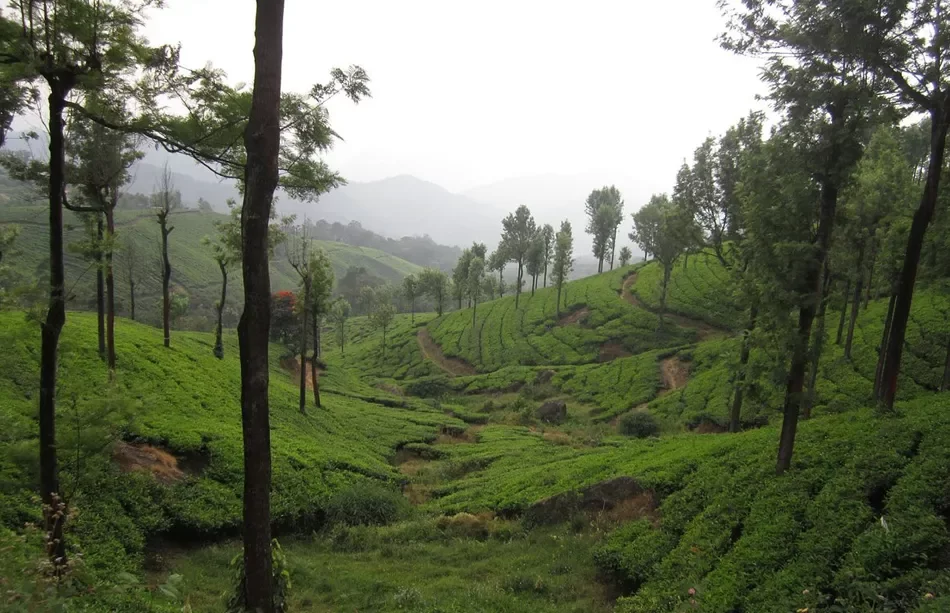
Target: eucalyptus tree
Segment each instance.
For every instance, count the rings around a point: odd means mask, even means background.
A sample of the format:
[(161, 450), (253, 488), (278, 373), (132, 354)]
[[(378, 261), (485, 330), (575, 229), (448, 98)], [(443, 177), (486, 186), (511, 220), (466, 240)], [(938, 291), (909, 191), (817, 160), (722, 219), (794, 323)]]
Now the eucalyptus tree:
[(531, 278), (531, 293), (533, 297), (537, 286), (538, 277), (544, 269), (544, 250), (545, 248), (543, 235), (539, 232), (536, 235), (526, 255), (525, 262), (525, 268), (527, 273)]
[(330, 321), (334, 323), (337, 327), (341, 354), (345, 353), (345, 328), (346, 322), (349, 317), (351, 309), (349, 302), (345, 298), (339, 297), (332, 304), (329, 313)]
[(628, 237), (642, 248), (641, 249), (652, 254), (663, 268), (659, 306), (659, 328), (663, 329), (668, 286), (673, 266), (680, 256), (684, 254), (690, 245), (691, 230), (694, 226), (693, 221), (688, 211), (683, 209), (672, 202), (667, 194), (652, 195), (650, 202), (633, 215), (633, 230)]
[(569, 221), (565, 220), (560, 224), (560, 229), (556, 235), (554, 255), (552, 263), (552, 279), (557, 289), (556, 310), (557, 317), (560, 317), (561, 298), (563, 287), (573, 269), (573, 243), (572, 228)]
[(503, 232), (499, 249), (508, 255), (508, 260), (517, 263), (516, 294), (516, 309), (519, 305), (520, 295), (522, 289), (524, 268), (528, 252), (535, 238), (537, 231), (537, 225), (527, 206), (521, 205), (515, 211), (502, 220)]
[(499, 244), (495, 251), (490, 254), (488, 261), (488, 271), (498, 271), (498, 289), (499, 297), (503, 297), (505, 288), (503, 273), (505, 267), (510, 258), (504, 250), (503, 245)]
[(623, 201), (619, 190), (614, 186), (605, 186), (602, 188), (593, 190), (588, 196), (585, 202), (585, 213), (588, 219), (586, 228), (586, 232), (592, 236), (592, 248), (594, 257), (598, 259), (598, 273), (603, 272), (603, 262), (609, 255), (611, 259), (611, 269), (613, 265), (613, 253), (616, 242), (616, 233), (623, 219)]
[(403, 278), (402, 288), (403, 294), (407, 301), (409, 302), (411, 315), (411, 323), (414, 324), (415, 301), (419, 295), (420, 291), (419, 283), (415, 275), (411, 274)]
[(452, 290), (458, 305), (458, 309), (462, 310), (462, 302), (467, 294), (467, 290), (468, 268), (474, 256), (470, 248), (464, 249), (452, 271)]
[(547, 288), (548, 267), (553, 257), (554, 253), (556, 235), (553, 227), (549, 224), (545, 224), (542, 228), (540, 232), (542, 238), (543, 248), (543, 287)]
[(444, 311), (445, 303), (448, 298), (450, 289), (449, 277), (443, 271), (433, 268), (426, 268), (420, 273), (419, 280), (420, 291), (430, 297), (436, 307), (437, 314), (441, 317)]
[(632, 252), (628, 246), (623, 246), (618, 255), (621, 267), (626, 267), (630, 262), (632, 258)]
[(825, 263), (830, 248), (839, 194), (862, 152), (862, 142), (877, 110), (877, 83), (873, 75), (863, 70), (858, 60), (841, 49), (848, 44), (834, 11), (825, 11), (823, 5), (782, 0), (744, 0), (732, 14), (729, 33), (721, 39), (725, 47), (740, 53), (756, 55), (764, 59), (763, 78), (770, 87), (769, 98), (775, 109), (785, 115), (786, 145), (795, 148), (806, 172), (818, 187), (818, 213), (813, 234), (801, 254), (801, 267), (795, 271), (802, 283), (797, 292), (798, 323), (789, 364), (776, 473), (784, 473), (790, 466), (804, 390), (812, 328), (823, 296)]
[(170, 319), (171, 309), (170, 286), (172, 271), (169, 255), (169, 237), (174, 228), (170, 223), (172, 214), (182, 207), (181, 194), (175, 188), (171, 171), (166, 163), (156, 186), (156, 190), (150, 197), (151, 205), (155, 212), (156, 221), (159, 226), (161, 241), (162, 314), (163, 330), (163, 341), (166, 348), (170, 347)]
[(476, 317), (477, 307), (483, 288), (483, 284), (485, 277), (485, 263), (483, 258), (479, 257), (474, 257), (469, 264), (468, 269), (467, 290), (472, 306), (472, 315), (473, 335), (476, 322)]
[(202, 242), (209, 248), (222, 276), (221, 295), (215, 306), (216, 310), (215, 343), (212, 354), (219, 359), (223, 359), (224, 355), (223, 338), (223, 315), (227, 299), (228, 278), (230, 270), (236, 262), (240, 261), (240, 217), (234, 213), (238, 210), (232, 208), (232, 213), (226, 221), (215, 221), (215, 237), (205, 236)]
[(139, 33), (149, 2), (135, 3), (111, 0), (11, 0), (8, 11), (0, 14), (0, 59), (4, 94), (1, 132), (6, 132), (11, 111), (21, 104), (27, 92), (42, 82), (47, 93), (47, 118), (49, 134), (49, 156), (47, 166), (49, 210), (49, 302), (45, 320), (41, 327), (39, 416), (40, 480), (41, 496), (47, 511), (44, 523), (54, 545), (49, 552), (51, 560), (57, 566), (65, 560), (65, 542), (62, 531), (65, 513), (51, 510), (64, 504), (60, 498), (55, 433), (56, 396), (59, 338), (66, 319), (63, 211), (66, 201), (66, 163), (65, 114), (69, 98), (75, 94), (114, 91), (135, 75), (162, 67), (175, 56), (171, 51), (150, 49)]
[(311, 290), (309, 310), (311, 319), (312, 341), (313, 352), (310, 361), (310, 373), (313, 389), (315, 407), (322, 408), (320, 393), (320, 384), (317, 370), (318, 366), (318, 360), (321, 356), (321, 333), (323, 320), (329, 313), (332, 306), (331, 298), (335, 279), (331, 259), (327, 252), (319, 247), (315, 247), (311, 250), (307, 267), (311, 280)]

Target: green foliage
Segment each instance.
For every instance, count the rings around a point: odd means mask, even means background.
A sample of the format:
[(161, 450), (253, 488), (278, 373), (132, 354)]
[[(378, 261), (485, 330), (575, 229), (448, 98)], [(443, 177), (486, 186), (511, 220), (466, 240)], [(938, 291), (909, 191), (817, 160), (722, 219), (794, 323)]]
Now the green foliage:
[(623, 435), (638, 438), (646, 438), (659, 435), (659, 425), (656, 420), (651, 414), (643, 412), (633, 412), (625, 415), (620, 418), (618, 425), (618, 432)]
[(405, 517), (408, 512), (408, 503), (401, 493), (372, 483), (358, 483), (334, 493), (327, 502), (326, 511), (327, 524), (334, 525), (360, 526), (365, 525), (388, 525)]
[[(273, 610), (277, 613), (286, 613), (289, 609), (289, 593), (292, 586), (291, 582), (290, 573), (287, 567), (287, 559), (278, 541), (274, 539), (271, 544), (273, 593)], [(234, 586), (233, 591), (228, 600), (226, 608), (227, 613), (243, 613), (247, 610), (246, 603), (246, 591), (245, 587), (246, 579), (243, 552), (233, 558), (229, 565), (232, 573)]]

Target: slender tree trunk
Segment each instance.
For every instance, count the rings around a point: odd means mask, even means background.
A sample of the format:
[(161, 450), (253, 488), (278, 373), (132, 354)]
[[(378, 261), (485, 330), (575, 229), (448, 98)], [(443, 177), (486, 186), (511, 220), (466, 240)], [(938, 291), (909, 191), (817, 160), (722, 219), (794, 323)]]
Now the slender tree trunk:
[(105, 361), (107, 357), (105, 322), (105, 284), (103, 264), (104, 264), (104, 255), (102, 247), (104, 236), (104, 228), (103, 226), (102, 211), (96, 213), (96, 237), (97, 243), (95, 249), (95, 259), (97, 268), (96, 275), (96, 292), (97, 326), (98, 350), (100, 359)]
[(225, 306), (227, 294), (227, 290), (228, 274), (226, 265), (221, 260), (218, 263), (222, 278), (222, 284), (220, 300), (217, 306), (216, 338), (213, 352), (215, 356), (220, 359), (224, 358), (223, 339), (223, 313)]
[(64, 286), (65, 282), (63, 215), (65, 184), (65, 151), (63, 114), (66, 97), (71, 87), (54, 80), (50, 85), (51, 91), (49, 95), (49, 204), (50, 295), (46, 319), (41, 328), (39, 421), (40, 488), (42, 501), (48, 509), (44, 516), (46, 530), (53, 544), (48, 553), (55, 567), (65, 558), (65, 543), (63, 537), (63, 524), (65, 517), (51, 511), (59, 505), (59, 488), (55, 425), (59, 338), (66, 319)]
[(116, 365), (115, 338), (115, 293), (114, 270), (114, 246), (115, 235), (114, 212), (118, 197), (117, 190), (113, 190), (110, 203), (106, 210), (107, 234), (109, 241), (105, 256), (106, 294), (106, 320), (107, 360), (109, 371), (115, 373)]
[(610, 268), (611, 272), (614, 268), (614, 264), (616, 252), (616, 243), (617, 227), (615, 227), (611, 243), (611, 249)]
[(878, 349), (878, 359), (875, 371), (873, 394), (875, 400), (880, 402), (881, 396), (881, 379), (888, 340), (891, 328), (893, 317), (894, 307), (896, 300), (896, 291), (892, 291), (889, 299), (888, 308), (883, 327), (881, 343)]
[(474, 335), (474, 332), (476, 324), (477, 301), (474, 301), (472, 311), (473, 309), (473, 320), (472, 318), (473, 333)]
[(163, 323), (164, 345), (166, 348), (170, 347), (170, 288), (171, 268), (168, 253), (168, 236), (171, 230), (167, 229), (167, 218), (164, 218), (161, 225), (162, 243), (162, 280), (163, 302), (162, 311)]
[(518, 264), (517, 280), (516, 293), (516, 310), (519, 306), (519, 304), (522, 282), (523, 266), (521, 261), (519, 261)]
[(950, 387), (950, 336), (948, 339), (946, 346), (945, 359), (945, 363), (939, 391), (944, 392)]
[(321, 347), (321, 326), (320, 317), (315, 307), (312, 312), (313, 348), (313, 356), (310, 363), (311, 375), (311, 379), (313, 387), (314, 400), (316, 408), (322, 408), (320, 396), (319, 381), (317, 361), (321, 353), (320, 345)]
[(833, 228), (838, 191), (837, 185), (827, 181), (821, 187), (821, 202), (816, 242), (818, 251), (814, 262), (810, 262), (807, 271), (806, 286), (811, 288), (811, 295), (799, 309), (798, 333), (789, 369), (783, 409), (783, 421), (776, 468), (777, 474), (782, 475), (791, 465), (808, 359), (808, 350), (812, 327), (822, 294), (822, 270), (829, 250)]
[(130, 319), (135, 322), (135, 281), (131, 278), (129, 279), (130, 299)]
[(646, 262), (647, 260), (647, 254), (644, 250), (643, 255), (643, 260), (641, 261)]
[(499, 296), (503, 298), (503, 290), (504, 286), (503, 275), (503, 268), (499, 268)]
[(668, 264), (664, 264), (664, 269), (659, 308), (659, 329), (663, 329), (664, 325), (664, 318), (666, 307), (666, 300), (668, 284), (671, 273), (672, 263)]
[(858, 314), (861, 304), (864, 273), (862, 269), (864, 248), (863, 243), (859, 248), (855, 287), (852, 303), (847, 335), (844, 350), (844, 357), (850, 361), (855, 327)]
[(306, 414), (306, 380), (308, 375), (306, 362), (308, 342), (308, 325), (310, 313), (310, 302), (311, 288), (309, 284), (305, 282), (304, 286), (305, 292), (302, 319), (302, 327), (300, 341), (300, 367), (299, 390), (299, 409), (302, 414)]
[(816, 398), (817, 377), (820, 364), (820, 360), (823, 349), (825, 333), (825, 318), (830, 287), (830, 275), (826, 259), (824, 274), (823, 290), (812, 343), (808, 386), (802, 410), (802, 419), (810, 419)]
[(840, 346), (842, 344), (844, 328), (849, 305), (851, 284), (852, 280), (849, 276), (846, 282), (843, 294), (843, 304), (840, 315), (836, 338), (836, 345)]
[(748, 331), (743, 339), (740, 354), (740, 359), (734, 396), (730, 414), (730, 432), (735, 433), (739, 432), (741, 426), (740, 421), (744, 393), (746, 384), (748, 364), (750, 356), (751, 346), (751, 335), (755, 328), (757, 319), (758, 309), (754, 303), (749, 310), (749, 324)]
[(931, 151), (925, 185), (919, 206), (913, 217), (909, 233), (905, 257), (899, 280), (891, 328), (889, 335), (882, 374), (882, 403), (885, 410), (892, 410), (895, 401), (904, 342), (912, 303), (919, 261), (926, 231), (933, 216), (938, 195), (939, 186), (944, 157), (947, 133), (950, 126), (950, 105), (944, 95), (940, 94), (942, 98), (941, 109), (931, 112)]
[(556, 314), (558, 319), (560, 319), (560, 312), (561, 296), (562, 284), (558, 283), (557, 286)]
[(545, 261), (543, 275), (543, 287), (545, 288), (547, 287), (547, 283), (548, 263), (549, 262)]
[(414, 325), (414, 298), (410, 298), (411, 318), (411, 324)]
[(874, 271), (876, 263), (876, 257), (878, 252), (878, 248), (875, 242), (872, 241), (871, 252), (868, 272), (868, 276), (864, 301), (864, 309), (868, 308), (871, 297), (873, 286)]
[(264, 613), (274, 613), (273, 599), (270, 506), (271, 466), (268, 392), (269, 384), (269, 363), (270, 288), (268, 231), (274, 192), (278, 182), (278, 159), (280, 140), (280, 104), (284, 0), (258, 0), (255, 27), (255, 75), (250, 113), (244, 136), (247, 155), (245, 170), (245, 195), (242, 213), (242, 267), (245, 292), (245, 306), (238, 329), (242, 372), (242, 419), (244, 446), (244, 530), (245, 605), (248, 610)]

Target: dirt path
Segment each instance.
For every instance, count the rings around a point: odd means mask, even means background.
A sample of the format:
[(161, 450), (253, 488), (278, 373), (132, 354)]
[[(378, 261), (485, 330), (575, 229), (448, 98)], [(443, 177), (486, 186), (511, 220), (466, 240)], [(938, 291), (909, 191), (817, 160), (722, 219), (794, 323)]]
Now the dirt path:
[(453, 376), (465, 376), (477, 374), (476, 368), (464, 360), (457, 358), (445, 356), (438, 344), (436, 343), (427, 329), (423, 327), (418, 331), (417, 338), (420, 349), (426, 359), (433, 361), (439, 368)]
[[(300, 376), (300, 365), (299, 358), (286, 358), (281, 363), (282, 367), (290, 374), (295, 384), (299, 384)], [(312, 375), (306, 377), (305, 383), (307, 389), (313, 390), (315, 380)], [(323, 371), (318, 367), (316, 370), (316, 381), (318, 381), (320, 375)], [(309, 361), (305, 364), (310, 374), (310, 364)]]
[(559, 320), (557, 325), (562, 326), (566, 326), (582, 322), (589, 316), (591, 311), (588, 307), (584, 306), (578, 310), (564, 316)]
[[(700, 320), (690, 318), (667, 311), (663, 318), (681, 327), (697, 330), (697, 340), (702, 341), (708, 340), (713, 337), (729, 334), (729, 330), (718, 328)], [(624, 279), (621, 295), (622, 299), (632, 305), (651, 312), (656, 313), (656, 309), (647, 305), (640, 300), (632, 289), (638, 279), (638, 272), (634, 272)]]

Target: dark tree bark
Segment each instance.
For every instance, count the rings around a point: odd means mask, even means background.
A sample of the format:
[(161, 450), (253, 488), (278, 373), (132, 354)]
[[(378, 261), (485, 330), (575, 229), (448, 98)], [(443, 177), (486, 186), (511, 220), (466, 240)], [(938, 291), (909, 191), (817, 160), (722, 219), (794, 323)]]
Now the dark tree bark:
[(782, 475), (791, 465), (808, 361), (808, 351), (812, 328), (822, 294), (822, 270), (829, 250), (833, 228), (839, 186), (827, 178), (822, 184), (819, 220), (816, 236), (817, 253), (814, 261), (810, 262), (806, 272), (805, 287), (809, 288), (810, 295), (799, 309), (799, 316), (797, 337), (790, 364), (783, 409), (783, 420), (776, 469), (777, 474)]
[(561, 291), (562, 289), (562, 284), (558, 284), (557, 287), (556, 313), (556, 318), (560, 319)]
[(617, 227), (615, 227), (612, 238), (611, 245), (611, 249), (610, 268), (611, 272), (614, 268), (614, 266), (616, 251), (616, 245)]
[(523, 265), (521, 261), (518, 262), (517, 282), (516, 291), (516, 310), (519, 306), (519, 304), (521, 289), (522, 285)]
[(544, 265), (543, 274), (543, 287), (546, 288), (547, 286), (548, 263), (548, 261), (545, 261)]
[(47, 511), (44, 515), (46, 529), (52, 544), (48, 553), (55, 566), (59, 566), (58, 562), (65, 559), (65, 543), (63, 537), (64, 516), (54, 511), (60, 504), (55, 424), (58, 365), (58, 342), (66, 320), (65, 301), (65, 278), (63, 216), (65, 189), (65, 166), (64, 111), (66, 98), (74, 83), (74, 77), (50, 77), (46, 78), (50, 88), (49, 101), (49, 204), (50, 295), (46, 319), (41, 329), (40, 384), (39, 413), (40, 481), (41, 497)]
[(821, 301), (817, 318), (817, 323), (813, 337), (810, 362), (810, 369), (808, 386), (802, 409), (802, 417), (809, 420), (815, 403), (817, 379), (821, 356), (823, 351), (825, 332), (825, 318), (830, 287), (830, 276), (826, 260), (825, 266), (823, 287)]
[(666, 307), (666, 302), (668, 283), (671, 275), (672, 263), (668, 264), (664, 264), (664, 270), (663, 279), (661, 287), (661, 292), (659, 310), (659, 329), (663, 329), (664, 325), (664, 318)]
[(168, 237), (173, 229), (168, 226), (167, 213), (160, 217), (160, 226), (162, 241), (162, 284), (163, 302), (162, 307), (163, 329), (163, 341), (166, 348), (170, 347), (170, 289), (171, 269), (168, 251)]
[(862, 268), (864, 245), (859, 246), (858, 263), (854, 293), (852, 300), (850, 317), (844, 351), (844, 357), (850, 361), (855, 327), (859, 309), (860, 309), (862, 297), (863, 279), (864, 274)]
[(254, 58), (255, 70), (251, 109), (244, 136), (247, 155), (245, 170), (245, 195), (242, 213), (242, 268), (245, 291), (245, 304), (238, 330), (240, 351), (242, 390), (241, 398), (244, 453), (244, 524), (243, 529), (246, 609), (263, 613), (274, 613), (273, 596), (270, 509), (271, 463), (268, 391), (269, 385), (268, 357), (270, 316), (270, 290), (268, 230), (274, 192), (278, 183), (278, 160), (280, 140), (280, 106), (284, 1), (280, 0), (257, 0)]
[(220, 359), (224, 358), (223, 339), (223, 313), (225, 306), (227, 294), (228, 274), (227, 267), (224, 262), (218, 260), (219, 269), (222, 276), (222, 284), (220, 300), (217, 306), (217, 317), (215, 335), (215, 344), (213, 352), (215, 356)]
[(758, 309), (754, 304), (750, 307), (749, 314), (749, 325), (747, 335), (743, 338), (740, 355), (740, 359), (734, 396), (730, 414), (730, 432), (735, 433), (739, 432), (741, 426), (740, 422), (741, 412), (747, 376), (747, 371), (751, 348), (751, 334), (754, 330), (756, 325)]
[(106, 330), (107, 352), (107, 362), (110, 372), (114, 373), (116, 368), (115, 335), (115, 294), (114, 271), (114, 258), (113, 247), (115, 234), (114, 211), (118, 198), (118, 189), (113, 189), (110, 195), (110, 201), (106, 209), (106, 216), (107, 234), (109, 238), (109, 243), (105, 255), (106, 308)]
[(878, 248), (875, 242), (872, 240), (871, 252), (868, 270), (868, 277), (866, 287), (866, 291), (864, 299), (864, 309), (868, 308), (872, 293), (873, 285), (874, 273)]
[(945, 363), (939, 391), (944, 392), (950, 387), (950, 338), (948, 338), (945, 356)]
[(310, 313), (310, 304), (311, 286), (305, 277), (304, 282), (304, 295), (301, 336), (300, 339), (300, 357), (299, 400), (299, 409), (302, 414), (306, 414), (306, 380), (308, 375), (307, 368), (308, 325)]
[(874, 399), (879, 401), (881, 397), (881, 378), (883, 370), (886, 349), (892, 323), (895, 303), (896, 299), (896, 292), (891, 292), (887, 312), (884, 323), (881, 342), (878, 351), (878, 359), (876, 367), (873, 391)]
[(103, 266), (104, 262), (104, 254), (102, 248), (104, 233), (102, 214), (101, 212), (96, 212), (96, 237), (97, 243), (95, 249), (95, 260), (97, 269), (96, 274), (96, 291), (97, 325), (98, 349), (100, 359), (105, 361), (107, 357), (106, 341), (105, 306), (105, 278)]
[(131, 278), (129, 279), (130, 301), (130, 319), (135, 322), (135, 281)]
[(933, 217), (938, 196), (939, 186), (945, 151), (947, 134), (950, 127), (950, 106), (945, 100), (931, 112), (931, 150), (925, 185), (919, 206), (913, 217), (903, 264), (898, 283), (892, 323), (888, 339), (882, 373), (882, 403), (885, 410), (892, 410), (897, 392), (898, 380), (907, 325), (909, 318), (920, 257), (926, 231)]
[(847, 314), (850, 297), (851, 281), (850, 276), (846, 282), (843, 294), (843, 304), (840, 315), (836, 338), (836, 345), (842, 345), (844, 328)]

